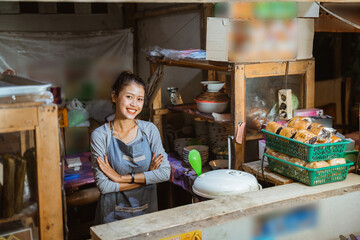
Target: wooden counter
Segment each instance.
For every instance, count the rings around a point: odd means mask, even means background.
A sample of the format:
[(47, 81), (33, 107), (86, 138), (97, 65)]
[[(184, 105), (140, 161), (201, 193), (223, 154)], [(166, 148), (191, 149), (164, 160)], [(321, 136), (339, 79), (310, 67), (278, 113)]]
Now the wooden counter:
[(95, 226), (91, 228), (91, 233), (92, 239), (159, 239), (196, 230), (202, 230), (203, 235), (203, 239), (237, 239), (233, 236), (240, 232), (245, 236), (247, 230), (252, 226), (249, 218), (253, 218), (261, 214), (268, 213), (274, 210), (292, 208), (296, 206), (307, 204), (313, 204), (319, 209), (319, 218), (324, 221), (318, 223), (319, 230), (323, 231), (323, 238), (316, 239), (327, 239), (335, 234), (349, 234), (349, 231), (358, 231), (358, 223), (360, 220), (360, 208), (358, 199), (360, 195), (360, 175), (349, 174), (345, 181), (311, 187), (298, 183), (293, 183), (269, 188), (236, 196), (225, 197), (162, 211), (155, 213), (102, 225)]

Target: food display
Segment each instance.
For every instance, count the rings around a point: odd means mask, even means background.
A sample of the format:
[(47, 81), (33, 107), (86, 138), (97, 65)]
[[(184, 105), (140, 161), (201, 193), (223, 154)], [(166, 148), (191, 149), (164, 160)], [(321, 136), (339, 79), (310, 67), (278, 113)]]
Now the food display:
[(314, 168), (312, 169), (318, 168), (322, 168), (331, 166), (329, 165), (330, 164), (325, 161), (320, 161), (316, 162), (312, 162), (306, 165), (305, 167), (310, 168)]
[(297, 116), (290, 119), (286, 127), (276, 122), (271, 121), (267, 123), (265, 130), (279, 135), (288, 138), (296, 140), (308, 144), (319, 144), (340, 142), (343, 140), (332, 134), (334, 130), (325, 127), (318, 123), (313, 123), (310, 117), (299, 117)]
[(279, 133), (279, 135), (289, 138), (292, 138), (290, 139), (294, 138), (297, 132), (298, 131), (294, 128), (289, 127), (285, 127), (281, 129)]
[(283, 127), (282, 125), (276, 122), (270, 121), (272, 122), (268, 122), (266, 126), (266, 131), (273, 132), (271, 133), (279, 134)]
[(304, 129), (301, 129), (296, 132), (294, 139), (295, 140), (308, 144), (312, 144), (316, 143), (317, 139), (317, 136), (315, 134), (308, 131)]
[(309, 162), (296, 158), (287, 155), (271, 149), (268, 149), (266, 153), (264, 154), (268, 159), (270, 170), (295, 180), (311, 186), (327, 183), (341, 181), (345, 179), (347, 175), (349, 167), (354, 164), (352, 162), (348, 162), (343, 158), (336, 158), (324, 161)]
[(340, 181), (346, 179), (349, 167), (354, 163), (346, 161), (343, 157), (345, 146), (348, 142), (334, 135), (334, 130), (326, 127), (318, 123), (313, 123), (310, 117), (293, 117), (288, 123), (283, 126), (276, 122), (268, 122), (264, 131), (267, 151), (264, 155), (268, 158), (270, 170), (298, 181), (311, 186), (332, 182)]

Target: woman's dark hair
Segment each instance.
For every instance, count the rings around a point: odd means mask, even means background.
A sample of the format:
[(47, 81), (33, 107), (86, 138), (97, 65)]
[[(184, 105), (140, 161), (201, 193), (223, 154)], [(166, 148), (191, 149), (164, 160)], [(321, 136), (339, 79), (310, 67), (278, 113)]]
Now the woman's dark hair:
[(123, 71), (117, 78), (115, 82), (112, 87), (112, 91), (114, 91), (116, 96), (120, 93), (123, 88), (133, 82), (143, 87), (145, 91), (145, 84), (143, 80), (138, 76), (132, 73), (127, 71)]

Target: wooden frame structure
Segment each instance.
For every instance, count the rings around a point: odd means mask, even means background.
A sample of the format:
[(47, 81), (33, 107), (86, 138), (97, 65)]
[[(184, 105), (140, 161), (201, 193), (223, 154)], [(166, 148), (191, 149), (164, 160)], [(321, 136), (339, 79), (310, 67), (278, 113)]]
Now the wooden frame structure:
[[(237, 130), (238, 122), (246, 122), (246, 81), (251, 78), (285, 75), (287, 62), (282, 61), (278, 62), (248, 63), (218, 62), (194, 60), (172, 60), (149, 57), (148, 60), (150, 64), (150, 70), (151, 76), (159, 65), (192, 68), (208, 70), (208, 81), (216, 80), (218, 72), (231, 72), (231, 87), (232, 91), (231, 96), (231, 132), (234, 137)], [(302, 86), (305, 108), (310, 108), (314, 107), (314, 84), (315, 62), (313, 58), (306, 60), (288, 61), (288, 75), (303, 74), (304, 78)], [(156, 96), (152, 106), (154, 111), (153, 121), (158, 128), (162, 136), (163, 135), (162, 114), (168, 113), (162, 109), (161, 98), (161, 88)], [(235, 161), (233, 166), (237, 169), (242, 169), (242, 165), (245, 161), (245, 140), (242, 145), (233, 141), (235, 152)], [(249, 140), (262, 139), (262, 134), (257, 133), (246, 136), (246, 131), (244, 131), (243, 139)], [(220, 76), (218, 80), (224, 80)]]
[[(26, 150), (26, 144), (30, 147), (34, 146), (34, 142), (30, 141), (25, 141), (26, 132), (30, 130), (35, 132), (36, 150), (38, 202), (39, 228), (40, 239), (63, 239), (63, 218), (62, 205), (61, 182), (60, 157), (58, 123), (58, 117), (57, 106), (52, 104), (48, 105), (41, 103), (32, 103), (0, 104), (0, 133), (16, 132), (20, 132), (21, 151)], [(9, 221), (18, 220), (15, 214)], [(3, 222), (7, 221), (6, 219), (0, 219)], [(18, 218), (21, 219), (20, 215)]]

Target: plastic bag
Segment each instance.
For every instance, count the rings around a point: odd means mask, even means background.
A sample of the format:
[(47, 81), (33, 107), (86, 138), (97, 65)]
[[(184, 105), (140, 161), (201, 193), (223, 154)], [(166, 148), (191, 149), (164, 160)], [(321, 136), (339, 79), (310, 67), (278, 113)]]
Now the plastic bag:
[(89, 114), (87, 110), (84, 107), (83, 103), (81, 103), (78, 99), (74, 98), (67, 106), (68, 112), (68, 117), (69, 127), (73, 127), (78, 125), (88, 120), (89, 118)]

